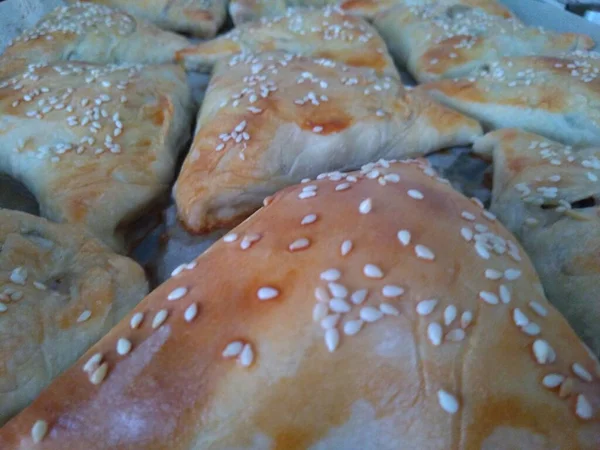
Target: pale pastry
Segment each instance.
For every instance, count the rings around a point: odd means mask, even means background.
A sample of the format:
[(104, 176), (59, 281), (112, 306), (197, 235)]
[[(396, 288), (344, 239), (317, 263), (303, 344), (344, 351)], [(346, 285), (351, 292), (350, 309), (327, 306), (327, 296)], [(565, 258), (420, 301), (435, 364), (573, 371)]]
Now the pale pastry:
[(495, 0), (230, 0), (229, 5), (229, 12), (236, 27), (245, 22), (257, 20), (263, 17), (273, 17), (284, 14), (287, 7), (311, 7), (320, 8), (326, 6), (334, 6), (344, 13), (361, 16), (370, 19), (383, 12), (397, 5), (406, 6), (420, 6), (433, 4), (454, 5), (466, 5), (481, 8), (489, 13), (505, 17), (512, 17), (511, 12)]
[[(122, 9), (135, 16), (152, 22), (165, 29), (188, 34), (198, 37), (207, 38), (215, 36), (226, 19), (227, 11), (227, 0), (83, 0), (90, 2)], [(69, 3), (78, 3), (80, 0), (65, 0)]]
[(28, 64), (50, 63), (62, 60), (91, 62), (103, 64), (128, 62), (135, 63), (158, 63), (175, 62), (175, 53), (191, 44), (187, 39), (174, 33), (164, 31), (157, 27), (140, 19), (136, 19), (127, 13), (104, 6), (91, 3), (76, 3), (70, 6), (61, 6), (49, 13), (32, 29), (28, 30), (10, 42), (4, 53), (0, 57), (0, 77), (11, 75), (26, 70)]
[(118, 255), (77, 226), (55, 224), (25, 213), (0, 209), (0, 425), (36, 398), (49, 383), (72, 364), (92, 345), (102, 337), (147, 294), (148, 288), (142, 268), (132, 260)]
[(592, 57), (584, 57), (578, 52), (570, 58), (534, 57), (507, 58), (490, 64), (485, 70), (463, 79), (437, 81), (423, 85), (435, 99), (478, 120), (488, 129), (518, 127), (570, 145), (600, 145), (600, 68), (599, 60)]
[(257, 21), (243, 24), (229, 32), (214, 39), (180, 51), (177, 55), (178, 59), (183, 60), (187, 68), (193, 70), (211, 70), (216, 61), (241, 53), (257, 53), (266, 51), (279, 50), (317, 58), (325, 58), (341, 62), (347, 65), (374, 69), (378, 74), (398, 77), (398, 73), (382, 39), (374, 28), (361, 18), (345, 15), (333, 8), (326, 8), (322, 10), (307, 8), (288, 8), (283, 15), (272, 18), (263, 18)]
[(403, 66), (420, 82), (425, 82), (443, 78), (464, 77), (477, 70), (481, 70), (488, 64), (502, 57), (535, 55), (542, 56), (551, 56), (569, 51), (590, 49), (594, 46), (593, 40), (587, 36), (570, 33), (559, 34), (533, 27), (527, 27), (516, 18), (507, 18), (491, 14), (480, 8), (461, 5), (443, 3), (409, 7), (400, 6), (386, 11), (375, 18), (374, 24), (386, 42), (392, 55)]
[(117, 228), (138, 217), (157, 197), (166, 192), (173, 178), (177, 157), (190, 132), (191, 100), (183, 69), (173, 65), (151, 66), (102, 66), (64, 62), (46, 66), (30, 66), (27, 71), (0, 83), (0, 170), (23, 182), (39, 201), (42, 215), (54, 221), (81, 223), (114, 248), (123, 248)]
[(228, 450), (237, 449), (418, 450), (597, 450), (600, 439), (600, 366), (559, 313), (547, 302), (535, 271), (513, 236), (486, 210), (456, 192), (426, 164), (380, 162), (350, 174), (331, 173), (277, 193), (266, 206), (192, 262), (179, 267), (172, 278), (155, 290), (30, 406), (0, 430), (0, 447), (13, 450), (29, 449)]
[(199, 115), (194, 141), (176, 183), (175, 197), (181, 219), (190, 232), (202, 232), (221, 226), (235, 224), (258, 208), (265, 197), (284, 187), (325, 171), (353, 169), (380, 158), (395, 158), (426, 154), (447, 147), (468, 144), (482, 132), (479, 123), (435, 103), (420, 89), (406, 90), (397, 79), (376, 77), (370, 70), (345, 66), (327, 59), (313, 59), (280, 52), (253, 55), (240, 55), (219, 63), (215, 70)]
[(597, 287), (600, 280), (600, 209), (597, 202), (600, 197), (600, 147), (586, 147), (572, 148), (531, 133), (514, 129), (494, 131), (475, 142), (475, 150), (494, 155), (494, 180), (492, 209), (503, 223), (518, 236), (533, 262), (541, 278), (548, 298), (569, 321), (575, 330), (596, 354), (600, 354), (600, 302), (597, 297)]

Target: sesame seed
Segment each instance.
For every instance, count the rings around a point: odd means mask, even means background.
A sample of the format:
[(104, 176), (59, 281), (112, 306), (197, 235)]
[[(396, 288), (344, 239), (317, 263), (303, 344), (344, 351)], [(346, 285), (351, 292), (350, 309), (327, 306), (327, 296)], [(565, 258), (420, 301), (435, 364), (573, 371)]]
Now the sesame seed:
[(491, 221), (495, 221), (496, 220), (496, 216), (492, 213), (490, 211), (484, 210), (482, 213), (482, 215), (486, 218)]
[(252, 246), (255, 242), (257, 242), (261, 239), (261, 235), (260, 235), (256, 233), (251, 233), (244, 236), (244, 237), (240, 243), (240, 247), (242, 250), (246, 250)]
[(88, 373), (93, 372), (97, 369), (102, 359), (102, 354), (100, 353), (96, 353), (85, 363), (83, 367), (83, 371)]
[(397, 316), (401, 315), (398, 309), (392, 305), (388, 303), (381, 303), (379, 307), (380, 311), (385, 315), (390, 315)]
[(324, 303), (320, 303), (320, 302), (316, 304), (315, 305), (313, 309), (313, 321), (318, 322), (319, 322), (324, 318), (326, 317), (329, 311), (329, 310), (328, 306)]
[(244, 367), (248, 367), (253, 363), (254, 357), (254, 353), (250, 344), (245, 344), (243, 348), (239, 357), (239, 361), (242, 366)]
[(434, 346), (438, 346), (441, 344), (443, 331), (441, 326), (438, 322), (433, 322), (428, 325), (427, 330), (427, 334), (429, 339)]
[(188, 290), (187, 288), (183, 287), (178, 287), (168, 294), (167, 299), (169, 301), (173, 301), (178, 300), (182, 298), (187, 294)]
[(47, 289), (46, 285), (40, 282), (36, 281), (34, 281), (33, 284), (36, 289), (44, 291)]
[(526, 325), (526, 326), (522, 328), (522, 331), (528, 335), (533, 336), (537, 335), (541, 332), (541, 328), (536, 323), (532, 322), (531, 322)]
[(222, 357), (227, 358), (236, 357), (241, 353), (244, 346), (242, 342), (238, 341), (234, 341), (234, 342), (229, 343), (222, 352)]
[(407, 192), (410, 197), (414, 199), (420, 200), (424, 198), (423, 194), (419, 191), (414, 189), (411, 189)]
[(373, 264), (366, 264), (363, 269), (363, 271), (364, 275), (370, 278), (374, 278), (378, 279), (383, 278), (384, 274), (380, 268)]
[(362, 289), (356, 291), (352, 293), (351, 298), (352, 303), (356, 305), (358, 305), (362, 304), (365, 300), (368, 292), (367, 289)]
[(189, 323), (190, 322), (195, 318), (198, 312), (198, 308), (196, 303), (191, 303), (186, 309), (184, 313), (184, 320)]
[(144, 314), (140, 312), (137, 312), (131, 317), (130, 324), (131, 329), (135, 329), (139, 327), (139, 326), (143, 320), (144, 316)]
[(315, 191), (302, 191), (298, 196), (299, 199), (305, 199), (317, 196)]
[(461, 235), (467, 242), (471, 241), (473, 237), (473, 233), (471, 229), (467, 227), (463, 227), (462, 229), (461, 227)]
[(378, 309), (374, 307), (370, 306), (362, 307), (359, 314), (361, 319), (366, 322), (374, 322), (382, 318), (383, 317), (383, 313)]
[(132, 347), (132, 342), (125, 338), (120, 338), (117, 342), (116, 350), (119, 355), (125, 355), (129, 353)]
[(336, 350), (339, 344), (340, 336), (338, 330), (334, 328), (326, 330), (325, 335), (325, 343), (329, 352), (332, 352)]
[(479, 297), (485, 302), (492, 305), (495, 305), (499, 303), (499, 300), (497, 296), (493, 293), (486, 291), (482, 291), (479, 293)]
[(536, 312), (539, 316), (546, 317), (548, 313), (547, 309), (539, 303), (535, 301), (531, 301), (529, 304), (530, 308)]
[(592, 380), (592, 376), (582, 365), (578, 363), (573, 363), (572, 368), (573, 372), (582, 380), (587, 382), (591, 382)]
[(482, 242), (478, 241), (475, 245), (475, 249), (478, 254), (481, 258), (486, 259), (486, 260), (490, 258), (490, 254), (488, 250), (487, 250)]
[(48, 423), (44, 420), (37, 420), (34, 424), (31, 430), (31, 436), (34, 443), (39, 443), (43, 440), (47, 433), (48, 429)]
[(407, 230), (401, 230), (397, 232), (397, 237), (400, 243), (404, 246), (408, 246), (410, 243), (411, 237), (411, 233)]
[(454, 321), (457, 316), (457, 309), (454, 305), (450, 305), (445, 308), (444, 313), (444, 322), (446, 326), (448, 326)]
[(338, 313), (344, 313), (349, 312), (351, 309), (351, 305), (342, 298), (338, 298), (336, 297), (332, 299), (331, 299), (329, 303), (329, 306), (332, 311)]
[(578, 394), (576, 402), (576, 415), (583, 419), (588, 419), (592, 418), (593, 414), (592, 408), (590, 404), (586, 398), (583, 394)]
[(306, 238), (301, 238), (296, 240), (289, 245), (289, 250), (293, 252), (296, 251), (308, 248), (310, 244), (310, 241)]
[(519, 327), (523, 327), (527, 325), (529, 323), (529, 319), (527, 317), (519, 308), (515, 308), (513, 311), (513, 320), (515, 324)]
[(437, 394), (439, 404), (443, 410), (451, 414), (455, 414), (459, 409), (459, 405), (458, 401), (456, 397), (444, 390), (440, 389)]
[(391, 298), (393, 298), (401, 295), (404, 293), (404, 289), (401, 287), (394, 285), (385, 285), (382, 289), (382, 293), (384, 297)]
[(517, 269), (508, 269), (504, 271), (504, 276), (507, 280), (511, 280), (510, 281), (518, 279), (521, 275), (521, 271)]
[(371, 211), (372, 207), (372, 201), (369, 197), (360, 203), (359, 208), (359, 212), (362, 214), (367, 214)]
[(16, 267), (11, 273), (9, 278), (12, 283), (21, 285), (25, 285), (25, 283), (28, 277), (28, 270), (23, 267)]
[(419, 244), (418, 243), (415, 247), (415, 253), (418, 258), (426, 260), (434, 260), (435, 256), (433, 252), (427, 247), (423, 245)]
[(312, 131), (316, 133), (321, 133), (319, 132), (323, 131), (323, 127), (321, 126), (316, 126), (312, 128)]
[(91, 317), (91, 311), (87, 310), (86, 310), (82, 312), (78, 318), (77, 321), (79, 323), (86, 321)]
[(258, 298), (262, 301), (269, 300), (276, 298), (279, 294), (278, 290), (272, 287), (262, 287), (258, 289), (257, 294)]
[(320, 278), (323, 280), (328, 281), (336, 281), (341, 277), (341, 273), (339, 270), (335, 269), (332, 268), (325, 271), (320, 274)]
[(447, 341), (456, 342), (463, 341), (466, 336), (466, 334), (464, 330), (460, 328), (456, 329), (454, 329), (448, 332), (445, 337)]
[(559, 374), (549, 374), (545, 376), (544, 377), (542, 381), (543, 386), (544, 386), (551, 389), (560, 386), (563, 381), (565, 377)]
[(301, 222), (301, 225), (305, 225), (314, 223), (317, 219), (317, 216), (314, 214), (309, 214), (304, 217)]
[(7, 305), (4, 303), (0, 302), (0, 313), (6, 312), (8, 309)]
[(90, 380), (92, 384), (97, 385), (101, 383), (105, 378), (107, 374), (108, 368), (108, 364), (105, 362), (100, 365), (90, 376)]
[(461, 327), (464, 329), (468, 327), (471, 323), (473, 319), (473, 315), (471, 311), (465, 311), (461, 316), (460, 323), (461, 321)]
[(400, 182), (400, 175), (399, 175), (395, 173), (389, 173), (385, 175), (384, 176), (384, 180), (388, 181), (389, 182), (396, 183)]
[(488, 279), (493, 280), (497, 280), (501, 278), (502, 278), (503, 274), (499, 271), (494, 269), (486, 269), (485, 272), (485, 277)]
[(344, 298), (348, 297), (348, 291), (345, 286), (341, 284), (333, 282), (329, 282), (328, 287), (330, 292), (333, 297)]
[(473, 214), (467, 211), (463, 211), (461, 214), (461, 217), (469, 221), (473, 221), (477, 218)]
[(345, 240), (341, 245), (340, 251), (342, 256), (345, 256), (352, 250), (353, 246), (352, 242), (349, 240)]
[(184, 271), (186, 267), (186, 266), (185, 262), (184, 264), (181, 264), (174, 269), (171, 273), (171, 277), (174, 277), (178, 275)]
[(434, 299), (431, 299), (427, 300), (423, 300), (419, 302), (416, 306), (416, 311), (418, 315), (424, 316), (429, 315), (434, 310), (438, 303), (438, 300)]
[(152, 323), (152, 328), (155, 329), (159, 327), (164, 323), (167, 318), (168, 314), (168, 310), (163, 309), (159, 311), (158, 311), (154, 317)]
[(325, 317), (321, 320), (321, 327), (326, 330), (329, 329), (335, 328), (340, 318), (340, 314), (332, 314)]
[(354, 335), (358, 333), (361, 329), (363, 325), (364, 322), (361, 320), (352, 320), (345, 323), (343, 329), (345, 334), (348, 335)]
[(507, 286), (503, 285), (500, 285), (499, 290), (500, 300), (501, 298), (502, 303), (506, 304), (510, 303), (511, 299), (511, 295), (510, 291)]
[(323, 302), (327, 303), (329, 300), (329, 296), (324, 288), (318, 286), (315, 290), (315, 297), (319, 302)]
[(533, 351), (536, 361), (540, 364), (545, 364), (554, 362), (556, 356), (554, 351), (552, 347), (546, 341), (541, 339), (537, 339), (533, 344)]

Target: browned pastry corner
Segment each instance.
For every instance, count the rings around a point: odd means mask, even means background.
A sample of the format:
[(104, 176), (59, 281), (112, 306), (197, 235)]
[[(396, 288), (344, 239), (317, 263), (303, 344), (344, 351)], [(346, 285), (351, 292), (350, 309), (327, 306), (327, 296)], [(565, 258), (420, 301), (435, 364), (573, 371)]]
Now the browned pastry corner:
[(600, 197), (600, 148), (588, 147), (572, 148), (531, 133), (509, 128), (491, 133), (476, 142), (475, 149), (481, 152), (493, 152), (494, 162), (494, 183), (492, 209), (510, 230), (516, 233), (527, 251), (540, 275), (549, 300), (564, 314), (575, 330), (596, 353), (600, 355), (600, 302), (597, 296), (597, 287), (600, 280), (600, 209), (597, 202)]
[(235, 25), (239, 26), (243, 23), (257, 20), (264, 17), (274, 17), (285, 13), (286, 8), (291, 6), (302, 7), (317, 7), (332, 6), (349, 15), (356, 15), (371, 19), (378, 14), (398, 5), (403, 6), (420, 6), (432, 4), (455, 5), (463, 5), (481, 8), (489, 13), (504, 17), (512, 17), (512, 13), (498, 2), (494, 0), (292, 0), (230, 0), (229, 5), (229, 12)]
[(134, 63), (162, 63), (175, 62), (176, 52), (192, 44), (186, 39), (174, 33), (170, 33), (140, 19), (136, 19), (122, 11), (91, 3), (76, 3), (70, 6), (60, 6), (48, 14), (34, 27), (11, 41), (0, 58), (0, 78), (13, 75), (26, 70), (29, 64), (49, 63), (62, 60), (81, 61), (104, 64), (129, 62)]
[[(142, 268), (130, 259), (117, 255), (78, 226), (53, 224), (44, 219), (24, 213), (0, 209), (0, 425), (32, 402), (52, 380), (75, 362), (88, 348), (102, 337), (147, 294), (148, 288)], [(9, 448), (0, 443), (2, 450)]]
[(354, 169), (380, 158), (395, 158), (422, 155), (447, 147), (469, 144), (482, 130), (477, 122), (432, 101), (421, 89), (406, 90), (397, 79), (376, 77), (371, 70), (345, 66), (326, 59), (314, 59), (278, 52), (254, 55), (239, 55), (217, 65), (202, 106), (192, 147), (185, 161), (175, 187), (175, 196), (180, 216), (186, 227), (193, 232), (200, 232), (226, 225), (238, 223), (259, 207), (265, 197), (284, 187), (325, 171)]
[[(164, 29), (190, 34), (197, 37), (208, 38), (215, 36), (226, 18), (227, 10), (227, 0), (83, 0), (85, 1), (122, 9), (135, 16), (152, 22)], [(69, 3), (79, 3), (81, 0), (65, 0)]]
[(241, 449), (342, 449), (346, 450), (455, 449), (596, 450), (600, 437), (600, 367), (562, 317), (546, 300), (536, 273), (520, 247), (492, 214), (456, 192), (425, 163), (392, 163), (382, 161), (350, 174), (335, 172), (279, 192), (263, 208), (194, 261), (181, 267), (23, 412), (0, 430), (0, 447), (4, 449)]
[(600, 55), (592, 52), (575, 52), (563, 58), (551, 57), (524, 57), (506, 58), (490, 64), (488, 68), (467, 78), (437, 81), (423, 85), (435, 99), (445, 104), (479, 120), (487, 129), (520, 128), (569, 145), (600, 145), (600, 78)]
[(243, 24), (229, 32), (214, 39), (180, 51), (177, 55), (178, 59), (183, 60), (187, 69), (210, 71), (217, 61), (241, 53), (258, 53), (266, 51), (281, 50), (301, 55), (334, 60), (347, 65), (374, 69), (380, 75), (399, 77), (398, 73), (382, 39), (374, 28), (367, 22), (359, 17), (348, 16), (331, 7), (322, 9), (300, 8), (289, 8), (280, 16)]
[(22, 181), (37, 198), (42, 215), (54, 221), (81, 223), (114, 248), (121, 248), (121, 239), (115, 232), (118, 226), (139, 216), (158, 196), (167, 191), (174, 174), (177, 155), (186, 142), (190, 127), (192, 102), (183, 69), (173, 65), (151, 66), (100, 66), (69, 62), (46, 65), (32, 65), (24, 72), (0, 83), (0, 170)]
[(572, 33), (555, 33), (536, 27), (527, 27), (515, 17), (507, 18), (487, 12), (477, 7), (458, 4), (444, 3), (438, 4), (430, 3), (425, 5), (408, 7), (404, 6), (395, 7), (380, 14), (374, 19), (374, 25), (388, 44), (391, 54), (402, 65), (421, 83), (442, 78), (462, 77), (479, 70), (502, 57), (519, 56), (555, 56), (568, 51), (585, 50), (592, 48), (595, 44), (589, 36)]

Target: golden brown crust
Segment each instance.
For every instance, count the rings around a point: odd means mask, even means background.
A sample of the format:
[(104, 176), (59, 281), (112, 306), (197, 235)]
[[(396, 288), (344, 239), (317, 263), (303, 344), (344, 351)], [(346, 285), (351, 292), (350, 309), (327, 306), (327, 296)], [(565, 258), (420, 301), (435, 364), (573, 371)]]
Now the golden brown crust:
[(218, 60), (227, 58), (239, 53), (258, 53), (267, 51), (280, 50), (315, 58), (325, 58), (352, 66), (374, 69), (378, 75), (400, 77), (382, 39), (374, 28), (363, 19), (346, 15), (333, 8), (328, 7), (320, 10), (305, 8), (287, 8), (282, 15), (240, 25), (228, 33), (220, 36), (215, 39), (178, 52), (177, 59), (185, 62), (186, 67), (191, 70), (210, 70)]
[(158, 196), (166, 191), (173, 176), (177, 154), (185, 143), (185, 136), (189, 129), (192, 103), (183, 70), (175, 66), (97, 66), (80, 63), (57, 63), (47, 66), (33, 66), (25, 72), (0, 83), (0, 169), (22, 181), (37, 198), (43, 216), (59, 222), (82, 223), (114, 248), (120, 248), (120, 238), (114, 234), (119, 225), (135, 218)]
[(215, 36), (226, 19), (227, 0), (67, 0), (68, 3), (77, 3), (81, 1), (91, 2), (125, 10), (132, 15), (152, 22), (164, 29), (190, 34), (202, 38), (210, 38)]
[(162, 63), (175, 62), (175, 52), (191, 45), (184, 37), (162, 30), (155, 26), (140, 19), (136, 19), (122, 11), (91, 3), (77, 3), (69, 6), (60, 6), (48, 14), (32, 29), (26, 31), (11, 42), (0, 57), (0, 78), (11, 76), (26, 70), (29, 64), (51, 63), (59, 60), (82, 61), (101, 64), (120, 63)]
[(0, 424), (4, 422), (30, 403), (52, 380), (71, 365), (93, 344), (104, 335), (147, 294), (148, 288), (142, 268), (130, 259), (115, 254), (79, 227), (68, 225), (58, 225), (28, 214), (0, 209)]
[(382, 13), (375, 18), (374, 24), (388, 44), (392, 55), (420, 82), (432, 81), (443, 78), (463, 77), (480, 70), (490, 63), (501, 57), (537, 55), (538, 56), (551, 56), (570, 51), (587, 50), (595, 45), (592, 39), (587, 36), (570, 33), (561, 34), (542, 30), (536, 27), (526, 27), (516, 17), (504, 18), (474, 6), (441, 3), (408, 7), (404, 6), (395, 7)]
[(382, 157), (405, 157), (421, 155), (443, 148), (470, 143), (481, 131), (478, 123), (435, 103), (421, 89), (407, 90), (395, 79), (377, 77), (369, 70), (345, 66), (328, 60), (315, 60), (279, 52), (239, 56), (220, 63), (216, 68), (201, 109), (193, 145), (185, 161), (175, 188), (175, 196), (180, 216), (187, 228), (197, 232), (240, 220), (259, 207), (264, 198), (281, 188), (325, 171), (355, 168)]
[[(547, 302), (533, 268), (513, 239), (491, 215), (436, 178), (430, 167), (418, 162), (387, 164), (365, 166), (360, 174), (331, 173), (318, 180), (282, 190), (261, 210), (143, 300), (138, 307), (22, 413), (0, 430), (0, 447), (13, 449), (30, 448), (32, 425), (41, 420), (49, 426), (37, 448), (51, 450), (73, 447), (131, 449), (335, 448), (372, 450), (407, 448), (441, 449), (595, 449), (600, 435), (600, 369), (561, 316)], [(82, 368), (96, 352), (107, 365), (107, 376), (95, 386)], [(326, 331), (317, 319), (344, 308), (338, 324)], [(121, 337), (133, 342), (131, 353), (121, 357), (115, 350)], [(540, 328), (539, 335), (529, 335), (515, 309)], [(582, 366), (593, 378), (587, 383), (571, 372), (574, 362)], [(569, 381), (545, 388), (543, 379), (552, 373)], [(144, 314), (140, 327), (132, 329), (129, 321), (139, 313)], [(156, 314), (164, 308), (169, 315), (153, 329)], [(504, 279), (485, 278), (486, 269), (495, 269)], [(474, 236), (465, 241), (463, 228), (469, 228)], [(328, 289), (339, 298), (328, 304)], [(482, 295), (497, 299), (497, 305), (482, 300)], [(368, 289), (365, 300), (356, 291)]]
[(571, 145), (589, 145), (600, 144), (600, 111), (595, 106), (600, 100), (600, 55), (593, 53), (575, 52), (563, 58), (553, 57), (529, 57), (507, 58), (491, 64), (487, 70), (468, 78), (432, 82), (423, 86), (437, 100), (477, 119), (488, 129), (519, 128)]
[(542, 279), (548, 298), (566, 317), (580, 336), (596, 353), (600, 355), (600, 329), (597, 324), (600, 317), (600, 304), (595, 300), (597, 285), (600, 278), (600, 213), (596, 200), (600, 193), (600, 150), (596, 148), (571, 148), (534, 134), (514, 129), (507, 129), (490, 133), (476, 142), (475, 149), (481, 152), (493, 152), (494, 162), (494, 184), (492, 208), (503, 222), (519, 237), (532, 259)]

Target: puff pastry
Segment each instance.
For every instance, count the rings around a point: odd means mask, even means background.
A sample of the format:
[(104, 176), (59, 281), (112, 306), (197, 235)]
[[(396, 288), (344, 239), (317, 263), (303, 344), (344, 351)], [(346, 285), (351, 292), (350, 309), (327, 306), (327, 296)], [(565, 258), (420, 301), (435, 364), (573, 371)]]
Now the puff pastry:
[[(207, 38), (215, 36), (227, 17), (227, 0), (82, 0), (122, 9), (135, 16), (152, 22), (164, 29), (190, 34), (198, 37)], [(69, 3), (79, 3), (80, 0), (65, 0)]]
[(594, 55), (579, 52), (567, 58), (543, 57), (530, 57), (508, 58), (490, 64), (488, 69), (464, 79), (435, 81), (424, 86), (435, 99), (477, 119), (488, 129), (518, 127), (570, 145), (600, 145), (600, 70), (599, 59)]
[(187, 39), (174, 33), (170, 33), (140, 19), (136, 19), (122, 11), (112, 9), (108, 7), (91, 3), (77, 3), (70, 6), (60, 6), (46, 16), (32, 29), (26, 31), (9, 43), (5, 51), (0, 57), (0, 77), (7, 76), (26, 69), (29, 63), (49, 63), (61, 60), (82, 61), (102, 64), (127, 62), (136, 63), (156, 63), (175, 62), (175, 52), (191, 45)]
[(377, 16), (374, 25), (388, 44), (391, 54), (401, 64), (420, 82), (432, 81), (441, 78), (463, 77), (476, 70), (481, 70), (485, 65), (502, 57), (539, 55), (550, 56), (569, 51), (591, 49), (595, 44), (588, 36), (571, 33), (559, 34), (533, 27), (527, 27), (515, 18), (507, 18), (489, 13), (480, 8), (461, 5), (440, 3), (421, 6), (392, 8)]
[(148, 288), (142, 268), (132, 260), (115, 254), (78, 226), (54, 224), (44, 219), (20, 212), (0, 209), (0, 356), (0, 425), (35, 399), (42, 389), (80, 357), (86, 350), (105, 334), (147, 294)]
[(184, 71), (176, 66), (100, 66), (66, 62), (40, 66), (32, 65), (23, 73), (0, 83), (0, 170), (22, 181), (37, 198), (42, 215), (54, 221), (82, 223), (111, 246), (120, 248), (120, 239), (115, 233), (118, 226), (138, 216), (150, 203), (167, 190), (174, 174), (176, 158), (189, 133), (191, 101)]
[[(294, 450), (597, 450), (600, 437), (600, 368), (565, 320), (547, 301), (534, 269), (512, 236), (490, 213), (452, 189), (425, 164), (381, 162), (351, 174), (329, 173), (317, 180), (281, 191), (261, 210), (150, 294), (121, 322), (25, 410), (0, 430), (1, 449), (187, 450), (277, 449)], [(133, 344), (125, 355), (117, 351), (123, 339)], [(488, 268), (501, 278), (489, 279)], [(302, 198), (305, 192), (315, 192), (314, 197)]]
[(540, 275), (549, 300), (562, 312), (585, 342), (593, 349), (596, 354), (600, 354), (600, 303), (597, 298), (597, 287), (600, 280), (600, 208), (597, 203), (600, 196), (600, 148), (588, 147), (573, 148), (534, 134), (514, 129), (507, 129), (493, 132), (476, 141), (475, 150), (494, 155), (494, 180), (492, 209), (510, 230), (514, 232), (522, 242)]
[(350, 67), (325, 59), (313, 59), (280, 52), (253, 55), (240, 55), (217, 65), (200, 112), (194, 141), (176, 184), (175, 196), (180, 216), (188, 230), (199, 232), (234, 223), (257, 209), (265, 197), (281, 188), (325, 171), (350, 169), (380, 158), (394, 158), (422, 155), (445, 147), (466, 144), (482, 132), (477, 122), (433, 102), (426, 93), (418, 89), (407, 91), (396, 79), (376, 77), (371, 70)]
[(361, 18), (345, 15), (333, 8), (328, 7), (322, 10), (306, 8), (288, 8), (284, 15), (270, 19), (264, 18), (258, 21), (243, 24), (228, 33), (194, 47), (177, 52), (178, 58), (184, 60), (187, 68), (194, 70), (210, 70), (216, 61), (240, 53), (257, 53), (265, 51), (281, 50), (307, 56), (330, 59), (352, 66), (372, 68), (380, 75), (386, 75), (398, 77), (398, 73), (382, 39), (374, 28)]
[(320, 8), (326, 6), (334, 6), (344, 13), (361, 16), (371, 19), (376, 15), (397, 5), (406, 6), (420, 6), (430, 4), (461, 5), (467, 5), (480, 8), (490, 13), (510, 18), (513, 14), (495, 0), (230, 0), (229, 5), (229, 12), (235, 25), (238, 26), (243, 23), (256, 20), (263, 17), (273, 17), (284, 14), (287, 7), (294, 6)]

